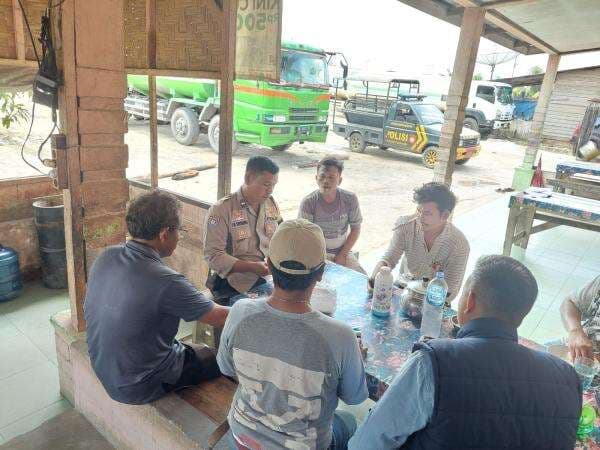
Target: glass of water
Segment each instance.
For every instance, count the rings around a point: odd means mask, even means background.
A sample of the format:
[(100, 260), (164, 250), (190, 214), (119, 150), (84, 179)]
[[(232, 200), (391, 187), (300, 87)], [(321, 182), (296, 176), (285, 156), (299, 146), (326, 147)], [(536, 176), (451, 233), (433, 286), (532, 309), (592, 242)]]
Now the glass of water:
[(574, 365), (575, 370), (579, 376), (582, 387), (583, 390), (587, 390), (591, 387), (593, 379), (598, 373), (599, 369), (598, 365), (594, 359), (591, 359), (584, 356), (579, 356), (575, 358)]

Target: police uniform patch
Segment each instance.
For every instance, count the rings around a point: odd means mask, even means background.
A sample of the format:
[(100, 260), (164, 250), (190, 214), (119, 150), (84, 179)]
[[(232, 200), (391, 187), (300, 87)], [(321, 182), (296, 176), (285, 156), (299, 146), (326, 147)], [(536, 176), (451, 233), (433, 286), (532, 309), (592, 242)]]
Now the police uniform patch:
[(208, 220), (208, 226), (212, 228), (217, 226), (219, 224), (220, 220), (220, 218), (216, 216), (210, 216)]
[(234, 211), (232, 215), (232, 222), (236, 222), (243, 221), (246, 219), (244, 211), (236, 210), (238, 211)]
[(249, 230), (246, 228), (242, 228), (235, 230), (236, 235), (238, 240), (245, 239), (249, 237)]
[(232, 228), (235, 228), (248, 225), (248, 221), (246, 220), (236, 220), (231, 223)]

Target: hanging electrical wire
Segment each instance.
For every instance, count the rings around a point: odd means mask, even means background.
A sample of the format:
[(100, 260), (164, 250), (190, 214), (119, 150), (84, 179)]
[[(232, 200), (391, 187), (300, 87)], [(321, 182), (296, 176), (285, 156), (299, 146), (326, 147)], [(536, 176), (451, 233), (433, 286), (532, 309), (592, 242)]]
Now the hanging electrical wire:
[(22, 159), (27, 165), (35, 170), (41, 174), (46, 175), (45, 173), (40, 170), (40, 169), (33, 165), (25, 158), (24, 151), (25, 146), (27, 141), (28, 141), (31, 134), (34, 120), (35, 108), (35, 103), (32, 103), (32, 107), (31, 120), (28, 132), (26, 137), (21, 146), (20, 150), (20, 154)]

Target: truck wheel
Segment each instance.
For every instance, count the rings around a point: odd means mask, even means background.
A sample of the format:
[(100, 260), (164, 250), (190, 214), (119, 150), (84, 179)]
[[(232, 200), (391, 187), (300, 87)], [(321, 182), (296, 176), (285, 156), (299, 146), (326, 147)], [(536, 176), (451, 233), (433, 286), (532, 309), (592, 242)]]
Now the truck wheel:
[(361, 133), (357, 132), (353, 132), (349, 137), (349, 147), (352, 152), (364, 153), (366, 147), (366, 143)]
[(457, 165), (465, 165), (470, 159), (471, 158), (467, 158), (460, 160), (456, 160), (455, 163)]
[(288, 144), (279, 145), (271, 147), (272, 150), (277, 151), (285, 151), (289, 149), (292, 145), (292, 143), (288, 143)]
[(465, 127), (473, 130), (479, 132), (479, 125), (476, 119), (475, 119), (471, 117), (466, 117), (463, 124), (464, 126)]
[(195, 143), (199, 135), (199, 127), (198, 116), (192, 109), (185, 107), (180, 107), (175, 110), (171, 119), (171, 131), (177, 142), (187, 146)]
[[(212, 117), (209, 123), (208, 130), (208, 137), (210, 145), (213, 151), (218, 154), (219, 152), (219, 146), (220, 124), (220, 116), (221, 115), (217, 114)], [(232, 142), (232, 154), (236, 154), (239, 144), (234, 135)]]
[(438, 150), (439, 150), (438, 146), (433, 145), (428, 147), (423, 151), (422, 156), (422, 161), (425, 166), (430, 169), (433, 169), (438, 158)]

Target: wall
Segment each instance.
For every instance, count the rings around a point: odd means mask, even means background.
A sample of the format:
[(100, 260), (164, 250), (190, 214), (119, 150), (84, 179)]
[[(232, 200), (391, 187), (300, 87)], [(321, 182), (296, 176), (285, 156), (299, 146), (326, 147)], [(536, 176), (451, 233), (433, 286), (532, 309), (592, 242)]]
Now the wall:
[[(203, 258), (203, 245), (204, 226), (207, 210), (211, 205), (207, 203), (185, 196), (179, 194), (173, 193), (180, 201), (182, 205), (181, 214), (182, 222), (181, 227), (187, 231), (180, 232), (180, 240), (177, 249), (171, 257), (165, 258), (165, 262), (171, 267), (184, 275), (200, 290), (205, 289), (205, 284), (208, 273), (208, 267)], [(144, 183), (135, 181), (130, 181), (130, 200), (151, 189)]]
[(50, 178), (43, 176), (0, 180), (0, 242), (4, 245), (15, 249), (19, 254), (21, 270), (26, 279), (31, 279), (39, 276), (40, 264), (37, 235), (33, 219), (33, 212), (32, 203), (33, 199), (40, 197), (60, 194), (53, 186)]
[(543, 139), (555, 141), (568, 141), (578, 123), (582, 120), (590, 99), (600, 97), (600, 68), (584, 70), (586, 69), (558, 73), (548, 109), (542, 134)]

